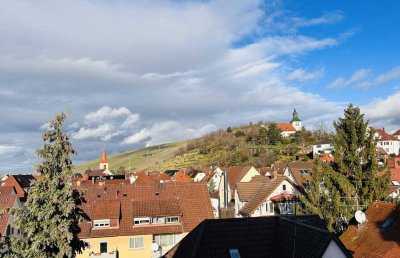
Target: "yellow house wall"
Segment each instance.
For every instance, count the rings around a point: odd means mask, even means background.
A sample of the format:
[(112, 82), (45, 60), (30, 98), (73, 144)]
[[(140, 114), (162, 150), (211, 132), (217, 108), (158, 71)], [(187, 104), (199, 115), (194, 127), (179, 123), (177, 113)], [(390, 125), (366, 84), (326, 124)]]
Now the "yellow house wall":
[(257, 176), (255, 175), (260, 175), (260, 174), (253, 166), (240, 181), (241, 182), (247, 182), (251, 181), (252, 177)]
[[(90, 248), (85, 249), (83, 253), (76, 256), (78, 258), (89, 258), (89, 253), (93, 252), (96, 253), (100, 253), (100, 242), (107, 241), (107, 251), (110, 252), (118, 249), (119, 254), (119, 258), (132, 258), (136, 257), (141, 258), (152, 258), (151, 244), (153, 243), (153, 235), (136, 235), (134, 236), (129, 236), (107, 237), (98, 238), (82, 239), (90, 244)], [(135, 237), (144, 237), (144, 247), (139, 249), (129, 249), (130, 243), (130, 239)], [(182, 233), (180, 239), (184, 238), (189, 232), (184, 232), (186, 233)], [(163, 253), (167, 251), (164, 247)], [(172, 248), (173, 246), (169, 247)]]

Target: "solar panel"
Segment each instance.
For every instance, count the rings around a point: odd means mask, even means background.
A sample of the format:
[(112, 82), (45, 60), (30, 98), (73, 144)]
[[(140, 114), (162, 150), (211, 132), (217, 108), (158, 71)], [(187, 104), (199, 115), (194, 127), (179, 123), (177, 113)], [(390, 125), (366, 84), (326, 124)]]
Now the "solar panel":
[(389, 228), (394, 220), (393, 218), (388, 218), (390, 219), (387, 219), (381, 227), (381, 228), (385, 230)]

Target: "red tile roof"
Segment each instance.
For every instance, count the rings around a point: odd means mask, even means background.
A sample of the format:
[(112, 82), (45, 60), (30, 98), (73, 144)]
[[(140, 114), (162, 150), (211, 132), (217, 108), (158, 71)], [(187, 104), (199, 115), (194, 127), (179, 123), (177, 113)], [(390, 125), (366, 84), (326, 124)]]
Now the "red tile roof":
[(186, 175), (184, 171), (178, 171), (173, 177), (173, 179), (177, 182), (189, 182), (194, 181), (190, 177)]
[[(3, 211), (3, 209), (12, 208), (18, 200), (18, 196), (14, 192), (12, 187), (6, 187), (2, 186), (1, 188), (0, 186), (0, 211)], [(11, 215), (9, 213), (5, 213), (0, 215), (0, 236), (3, 236), (6, 232), (8, 224), (9, 224)]]
[(278, 123), (275, 125), (279, 128), (281, 132), (288, 131), (296, 131), (296, 130), (291, 123)]
[(400, 129), (398, 130), (394, 133), (391, 135), (395, 136), (399, 136), (398, 135), (400, 136)]
[[(80, 238), (86, 238), (112, 236), (118, 236), (156, 234), (176, 233), (189, 232), (201, 222), (205, 219), (209, 219), (214, 218), (206, 183), (191, 183), (168, 183), (145, 186), (140, 186), (127, 184), (121, 185), (108, 185), (105, 192), (103, 187), (99, 187), (96, 185), (75, 186), (79, 189), (86, 189), (85, 194), (86, 203), (82, 205), (82, 209), (86, 212), (89, 218), (93, 219), (93, 208), (99, 200), (104, 201), (117, 202), (121, 202), (119, 228), (101, 229), (92, 230), (90, 222), (81, 222), (81, 231)], [(174, 224), (152, 225), (147, 225), (133, 226), (133, 218), (136, 216), (152, 216), (158, 213), (182, 214), (180, 223)], [(96, 217), (105, 217), (108, 213), (107, 209), (117, 209), (112, 205), (98, 210), (105, 212), (102, 214), (96, 214)], [(158, 201), (160, 206), (155, 205)], [(165, 204), (173, 203), (169, 206)]]
[(27, 194), (27, 192), (32, 183), (36, 180), (32, 175), (9, 175), (7, 179), (2, 183), (2, 185), (7, 186), (13, 186), (17, 192), (18, 196), (22, 201), (26, 200)]
[(377, 133), (381, 136), (380, 137), (378, 140), (379, 141), (395, 141), (399, 140), (395, 137), (387, 133), (383, 130), (381, 129), (377, 129), (376, 132)]
[[(365, 213), (366, 215), (367, 221), (359, 226), (359, 228), (355, 225), (351, 225), (340, 237), (340, 239), (345, 245), (347, 249), (353, 252), (353, 257), (385, 257), (389, 258), (399, 257), (400, 251), (400, 206), (397, 204), (378, 202), (371, 204)], [(394, 220), (389, 227), (385, 230), (380, 227), (383, 225), (388, 218), (393, 218)]]
[[(310, 173), (312, 173), (313, 164), (312, 163), (304, 162), (288, 162), (287, 165), (292, 173), (293, 176), (297, 184), (301, 187), (303, 187), (304, 182), (311, 179), (311, 177)], [(301, 174), (300, 170), (308, 170), (309, 173), (305, 174)]]

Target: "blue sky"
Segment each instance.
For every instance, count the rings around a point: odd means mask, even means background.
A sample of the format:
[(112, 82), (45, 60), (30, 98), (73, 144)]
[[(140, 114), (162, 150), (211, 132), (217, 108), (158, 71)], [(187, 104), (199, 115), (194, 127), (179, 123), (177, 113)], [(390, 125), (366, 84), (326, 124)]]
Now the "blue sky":
[(297, 109), (305, 127), (311, 131), (318, 122), (325, 122), (328, 126), (343, 113), (343, 109), (351, 102), (359, 106), (373, 126), (393, 131), (400, 128), (399, 103), (400, 72), (399, 35), (400, 3), (396, 1), (295, 1), (227, 0), (189, 1), (139, 0), (135, 1), (43, 0), (34, 2), (19, 0), (0, 0), (0, 121), (0, 172), (31, 172), (38, 161), (33, 152), (42, 144), (41, 135), (47, 123), (56, 113), (63, 111), (69, 114), (65, 128), (78, 152), (75, 163), (98, 157), (104, 145), (112, 153), (173, 141), (196, 137), (217, 129), (261, 120), (282, 122), (289, 121), (293, 108)]

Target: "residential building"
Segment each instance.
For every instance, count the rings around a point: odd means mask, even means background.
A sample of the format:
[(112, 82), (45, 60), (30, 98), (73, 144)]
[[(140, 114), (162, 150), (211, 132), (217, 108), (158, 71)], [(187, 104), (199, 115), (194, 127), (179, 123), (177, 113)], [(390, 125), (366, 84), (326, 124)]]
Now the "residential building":
[(300, 257), (315, 257), (338, 258), (351, 257), (351, 255), (339, 239), (333, 233), (329, 232), (321, 219), (317, 216), (309, 216), (292, 217), (276, 216), (249, 218), (206, 220), (199, 225), (165, 255), (166, 258), (185, 258), (189, 257), (196, 258), (229, 258), (250, 257), (254, 258), (277, 257), (287, 258)]
[(399, 155), (400, 146), (400, 142), (399, 135), (394, 136), (387, 133), (384, 129), (376, 129), (374, 137), (377, 142), (377, 148), (381, 147), (382, 148), (390, 155), (391, 154)]
[(13, 216), (7, 212), (4, 211), (4, 209), (11, 208), (18, 208), (22, 207), (19, 197), (16, 192), (14, 187), (12, 186), (0, 186), (0, 211), (2, 211), (2, 214), (0, 216), (0, 237), (9, 236), (14, 235), (12, 236), (22, 237), (22, 234), (20, 234), (19, 230), (16, 229), (12, 227)]
[(248, 182), (236, 182), (235, 201), (235, 213), (237, 217), (248, 217), (269, 216), (283, 214), (295, 214), (296, 196), (299, 192), (293, 182), (285, 176), (279, 175), (274, 171), (271, 176), (255, 176)]
[(382, 175), (390, 171), (391, 175), (391, 179), (389, 184), (389, 188), (387, 193), (389, 197), (394, 198), (396, 198), (400, 196), (400, 157), (394, 157), (396, 158), (392, 158), (388, 159), (387, 164), (387, 169), (380, 173)]
[(15, 190), (21, 202), (25, 202), (26, 200), (28, 191), (30, 187), (36, 180), (31, 174), (27, 174), (21, 175), (23, 174), (20, 174), (16, 175), (8, 175), (7, 179), (2, 182), (0, 186), (9, 186), (14, 187)]
[(358, 257), (385, 258), (399, 257), (400, 253), (400, 208), (399, 204), (380, 202), (375, 202), (369, 206), (365, 213), (367, 221), (360, 225), (356, 224), (351, 225), (340, 237), (340, 239), (346, 247), (353, 255), (356, 258)]
[(317, 143), (313, 145), (313, 158), (315, 158), (320, 156), (323, 154), (330, 154), (334, 151), (334, 147), (333, 140), (322, 140)]
[(220, 202), (219, 200), (220, 207), (224, 207), (225, 206), (224, 195), (225, 188), (224, 187), (225, 183), (224, 185), (225, 176), (227, 176), (228, 186), (228, 204), (231, 203), (233, 204), (235, 199), (235, 191), (236, 183), (239, 182), (249, 182), (255, 176), (261, 174), (254, 167), (250, 166), (232, 166), (227, 168), (226, 173), (227, 174), (223, 173), (223, 174), (220, 181), (219, 188), (219, 196)]
[[(91, 220), (80, 223), (81, 231), (79, 237), (89, 243), (90, 247), (76, 257), (151, 257), (159, 256), (167, 251), (205, 219), (210, 219), (214, 218), (206, 183), (180, 183), (172, 182), (153, 185), (143, 186), (132, 184), (103, 184), (75, 186), (79, 189), (85, 189), (85, 202), (81, 207)], [(157, 244), (157, 250), (152, 251), (153, 243)]]
[(303, 188), (304, 184), (306, 181), (311, 179), (312, 170), (313, 168), (313, 164), (308, 162), (290, 162), (286, 163), (280, 163), (272, 165), (273, 169), (276, 169), (277, 173), (285, 176), (289, 178), (295, 185), (300, 187)]

